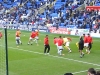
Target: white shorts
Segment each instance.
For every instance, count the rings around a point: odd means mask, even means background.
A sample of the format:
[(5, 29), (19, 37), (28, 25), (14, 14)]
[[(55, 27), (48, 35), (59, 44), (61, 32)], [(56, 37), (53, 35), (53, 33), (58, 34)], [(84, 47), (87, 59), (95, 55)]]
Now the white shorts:
[(58, 46), (59, 51), (60, 50), (63, 50), (63, 47), (62, 46)]
[(20, 40), (20, 37), (17, 37), (14, 39), (19, 40)]
[(88, 47), (88, 43), (84, 43), (84, 47)]
[(38, 40), (40, 38), (37, 36), (34, 38)]
[(32, 40), (34, 38), (31, 37), (28, 39)]
[(70, 44), (70, 42), (66, 42), (65, 46), (69, 46)]

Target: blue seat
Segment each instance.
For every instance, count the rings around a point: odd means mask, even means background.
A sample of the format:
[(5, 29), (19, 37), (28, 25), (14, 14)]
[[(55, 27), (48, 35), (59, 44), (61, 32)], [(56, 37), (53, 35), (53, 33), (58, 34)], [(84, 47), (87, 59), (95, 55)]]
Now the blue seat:
[(90, 28), (89, 23), (88, 25), (87, 23), (86, 28)]
[(45, 15), (42, 15), (39, 17), (44, 18), (45, 18)]
[(1, 0), (0, 0), (1, 3), (3, 1)]
[(28, 1), (27, 6), (31, 6), (31, 3), (29, 2)]
[(66, 25), (67, 28), (74, 28), (76, 26), (74, 25)]
[(3, 6), (7, 8), (11, 8), (12, 6), (13, 5), (3, 4)]
[(83, 21), (83, 19), (78, 19), (78, 21)]
[(58, 17), (58, 14), (57, 13), (53, 13), (49, 15), (53, 17)]
[(61, 23), (60, 26), (64, 26), (64, 23)]

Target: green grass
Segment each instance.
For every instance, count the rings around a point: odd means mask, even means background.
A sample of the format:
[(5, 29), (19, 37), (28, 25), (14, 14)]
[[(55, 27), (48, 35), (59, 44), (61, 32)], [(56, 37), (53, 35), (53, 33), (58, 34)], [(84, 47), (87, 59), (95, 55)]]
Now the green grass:
[[(72, 38), (72, 42), (71, 42), (70, 46), (72, 50), (72, 53), (68, 53), (68, 52), (65, 48), (63, 51), (64, 56), (60, 56), (57, 54), (57, 50), (55, 45), (53, 43), (53, 39), (56, 35), (57, 38), (59, 35), (60, 34), (41, 33), (40, 34), (40, 40), (38, 41), (39, 45), (38, 47), (34, 42), (33, 45), (27, 45), (28, 40), (30, 35), (30, 32), (24, 31), (22, 31), (21, 38), (23, 45), (21, 45), (18, 47), (16, 46), (15, 41), (15, 31), (13, 30), (8, 30), (8, 56), (9, 62), (8, 60), (9, 66), (9, 75), (62, 75), (67, 72), (69, 72), (76, 73), (76, 74), (73, 75), (86, 75), (88, 68), (90, 68), (92, 67), (96, 69), (96, 68), (100, 68), (100, 43), (99, 38), (93, 38), (93, 47), (91, 53), (92, 54), (84, 54), (86, 55), (82, 58), (79, 57), (80, 54), (79, 53), (77, 48), (75, 44), (79, 39), (79, 37), (75, 36), (65, 35)], [(50, 55), (45, 55), (43, 54), (44, 46), (43, 41), (46, 34), (50, 35), (49, 36), (51, 49), (50, 51)], [(81, 71), (85, 71), (86, 72), (81, 72)], [(80, 72), (78, 73), (75, 72)], [(1, 42), (0, 44), (2, 44)], [(1, 61), (0, 63), (1, 65)], [(1, 67), (0, 69), (2, 69)], [(85, 50), (84, 51), (85, 53)]]

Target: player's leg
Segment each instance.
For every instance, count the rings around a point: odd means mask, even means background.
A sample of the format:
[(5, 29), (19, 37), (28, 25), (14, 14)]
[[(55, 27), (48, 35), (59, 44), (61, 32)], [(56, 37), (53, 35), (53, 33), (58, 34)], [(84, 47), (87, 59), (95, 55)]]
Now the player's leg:
[(59, 46), (59, 55), (63, 55), (62, 54), (63, 47), (61, 46)]
[(20, 37), (18, 37), (19, 41), (19, 44), (23, 44), (22, 43), (20, 39)]
[(70, 47), (68, 45), (67, 47), (70, 54), (72, 52)]
[(81, 46), (79, 49), (80, 54), (80, 58), (82, 58), (84, 55), (83, 48)]
[(93, 44), (89, 43), (88, 48), (88, 54), (90, 54), (90, 51), (92, 47), (92, 45)]
[(88, 47), (87, 43), (84, 43), (84, 48), (86, 49), (86, 53), (88, 53)]
[(82, 58), (82, 50), (79, 50), (80, 54), (80, 58)]
[(30, 37), (28, 43), (29, 46), (31, 44), (32, 46), (32, 39), (34, 38)]
[(22, 41), (19, 39), (20, 44), (22, 45)]
[(35, 41), (38, 46), (38, 41), (39, 37), (37, 35), (36, 40), (37, 41)]
[(91, 52), (92, 44), (93, 43), (90, 43), (90, 47), (89, 49)]
[(37, 35), (33, 41), (35, 41), (35, 42), (38, 46), (38, 37)]
[(82, 58), (84, 56), (83, 47), (81, 44), (79, 47), (80, 57)]
[(62, 55), (62, 50), (64, 49), (60, 49), (59, 51), (59, 55)]
[(19, 39), (16, 39), (16, 45), (19, 45), (20, 44)]
[(28, 45), (30, 44), (30, 40), (29, 38)]
[(59, 48), (57, 44), (57, 52), (59, 55)]
[(90, 51), (89, 49), (90, 45), (89, 43), (86, 43), (87, 52), (89, 55)]
[(20, 38), (16, 37), (16, 45), (19, 45), (20, 44), (19, 39)]
[(36, 38), (38, 37), (36, 36), (33, 41), (36, 42), (38, 40)]
[(47, 54), (49, 54), (50, 50), (50, 46), (48, 44), (47, 48), (48, 48)]
[(48, 47), (46, 46), (48, 45), (44, 45), (44, 53), (46, 56), (46, 51)]
[(68, 41), (66, 44), (66, 47), (68, 50), (70, 54), (72, 52), (70, 47), (69, 46), (70, 43)]

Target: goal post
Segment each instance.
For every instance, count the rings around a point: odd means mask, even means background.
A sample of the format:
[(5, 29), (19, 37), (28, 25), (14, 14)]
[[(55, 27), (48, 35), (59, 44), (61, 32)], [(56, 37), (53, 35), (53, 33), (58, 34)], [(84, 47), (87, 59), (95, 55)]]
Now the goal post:
[(4, 28), (5, 36), (5, 46), (6, 58), (6, 75), (9, 75), (8, 70), (8, 44), (7, 40), (8, 42), (7, 37), (7, 28)]

